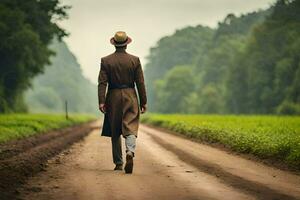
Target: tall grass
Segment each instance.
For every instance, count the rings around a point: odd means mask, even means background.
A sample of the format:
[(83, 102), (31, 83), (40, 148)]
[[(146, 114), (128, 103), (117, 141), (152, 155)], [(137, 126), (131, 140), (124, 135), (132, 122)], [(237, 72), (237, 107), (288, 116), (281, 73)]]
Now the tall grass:
[(300, 117), (284, 116), (252, 116), (230, 115), (182, 115), (176, 114), (172, 115), (154, 114), (148, 114), (141, 119), (145, 124), (150, 124), (172, 130), (190, 137), (197, 138), (203, 141), (214, 143), (220, 143), (235, 151), (243, 153), (249, 153), (257, 156), (261, 158), (271, 158), (279, 160), (296, 167), (300, 170)]
[(6, 142), (12, 140), (18, 139), (30, 136), (32, 135), (46, 132), (50, 130), (58, 129), (89, 121), (95, 119), (95, 116), (89, 115), (81, 115), (77, 114), (75, 115), (71, 115), (67, 121), (64, 115), (54, 114), (0, 114), (0, 143)]

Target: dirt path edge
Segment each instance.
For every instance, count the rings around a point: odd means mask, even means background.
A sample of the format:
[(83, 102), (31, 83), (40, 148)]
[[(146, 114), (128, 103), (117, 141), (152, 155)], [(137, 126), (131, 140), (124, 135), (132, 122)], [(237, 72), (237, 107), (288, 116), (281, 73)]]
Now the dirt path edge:
[(197, 138), (193, 137), (171, 130), (167, 128), (151, 124), (143, 122), (143, 126), (147, 127), (170, 134), (193, 141), (199, 143), (207, 145), (227, 152), (231, 154), (239, 156), (246, 159), (261, 163), (266, 165), (270, 167), (276, 168), (281, 170), (288, 171), (296, 175), (300, 175), (300, 167), (298, 166), (294, 166), (290, 165), (279, 159), (273, 158), (264, 158), (264, 159), (250, 153), (241, 153), (232, 149), (224, 144), (220, 143), (217, 142), (213, 143)]
[(2, 200), (11, 199), (17, 199), (18, 189), (25, 181), (29, 177), (44, 169), (46, 161), (59, 153), (63, 150), (67, 148), (74, 143), (80, 140), (90, 133), (94, 129), (100, 127), (93, 127), (94, 121), (55, 131), (54, 131), (36, 136), (27, 138), (14, 143), (14, 145), (10, 144), (11, 148), (6, 145), (4, 148), (5, 150), (1, 157), (0, 162), (0, 192)]

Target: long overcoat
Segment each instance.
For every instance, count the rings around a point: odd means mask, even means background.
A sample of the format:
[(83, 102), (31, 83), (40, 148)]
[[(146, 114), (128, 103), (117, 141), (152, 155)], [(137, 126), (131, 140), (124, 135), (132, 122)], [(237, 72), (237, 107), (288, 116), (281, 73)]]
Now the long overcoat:
[[(126, 136), (132, 134), (137, 136), (138, 132), (140, 112), (140, 106), (145, 105), (147, 101), (143, 72), (139, 58), (126, 52), (127, 51), (120, 49), (122, 50), (117, 50), (112, 54), (105, 57), (101, 58), (101, 67), (98, 78), (98, 94), (99, 104), (104, 103), (106, 108), (106, 112), (104, 116), (104, 120), (102, 128), (102, 136), (112, 137), (121, 135)], [(110, 84), (114, 85), (119, 84), (124, 84), (128, 85), (135, 84), (136, 88), (109, 89)], [(137, 89), (139, 96), (139, 101), (137, 96), (136, 89)]]

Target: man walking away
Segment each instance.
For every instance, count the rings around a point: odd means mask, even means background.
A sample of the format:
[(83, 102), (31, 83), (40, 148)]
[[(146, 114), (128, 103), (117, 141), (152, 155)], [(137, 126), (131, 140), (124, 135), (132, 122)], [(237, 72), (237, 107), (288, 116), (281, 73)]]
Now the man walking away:
[[(101, 58), (101, 67), (98, 79), (98, 91), (99, 107), (100, 111), (104, 113), (104, 120), (102, 130), (102, 136), (106, 136), (111, 137), (113, 161), (116, 166), (115, 166), (114, 170), (123, 170), (123, 164), (121, 144), (121, 135), (125, 138), (126, 156), (125, 173), (132, 173), (133, 169), (133, 158), (135, 155), (136, 140), (138, 131), (140, 112), (142, 113), (146, 112), (147, 106), (146, 107), (147, 100), (143, 72), (139, 58), (126, 52), (127, 45), (133, 40), (125, 34), (125, 32), (119, 30), (110, 41), (115, 47), (115, 52), (105, 57)], [(135, 85), (136, 85), (139, 97), (139, 102), (136, 94)]]

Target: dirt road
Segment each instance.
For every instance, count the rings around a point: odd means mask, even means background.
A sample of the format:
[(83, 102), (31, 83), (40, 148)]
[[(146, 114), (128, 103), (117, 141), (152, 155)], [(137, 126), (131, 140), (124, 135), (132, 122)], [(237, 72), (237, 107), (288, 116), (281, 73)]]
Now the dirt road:
[(74, 145), (68, 150), (50, 160), (46, 169), (28, 180), (27, 184), (20, 191), (20, 198), (28, 200), (48, 200), (52, 199), (77, 200), (98, 200), (105, 199), (112, 200), (116, 199), (133, 200), (149, 199), (153, 200), (166, 199), (201, 199), (205, 200), (212, 199), (232, 200), (251, 199), (300, 199), (300, 177), (291, 173), (268, 167), (262, 164), (239, 157), (209, 146), (201, 144), (141, 125), (139, 135), (134, 169), (134, 173), (130, 175), (112, 170), (114, 166), (112, 162), (110, 138), (99, 137), (99, 130), (95, 130), (82, 141)]

